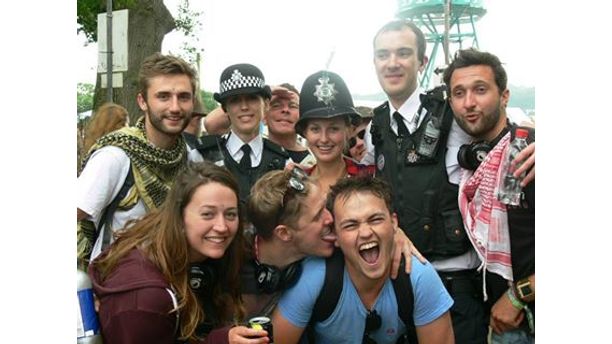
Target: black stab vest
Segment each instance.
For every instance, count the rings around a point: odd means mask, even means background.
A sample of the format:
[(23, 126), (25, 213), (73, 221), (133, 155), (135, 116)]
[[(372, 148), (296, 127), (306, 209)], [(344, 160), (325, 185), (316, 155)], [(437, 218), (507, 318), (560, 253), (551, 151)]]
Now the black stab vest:
[(246, 205), (251, 188), (260, 177), (269, 171), (283, 169), (289, 156), (282, 147), (264, 138), (263, 141), (263, 149), (261, 161), (257, 167), (253, 167), (243, 170), (237, 162), (230, 155), (226, 147), (227, 140), (223, 137), (219, 135), (207, 135), (199, 138), (197, 142), (196, 147), (204, 159), (219, 164), (219, 161), (223, 161), (223, 165), (227, 168), (238, 181), (240, 190), (240, 202), (244, 205)]
[(375, 148), (376, 175), (390, 183), (393, 189), (393, 205), (398, 217), (399, 225), (421, 253), (430, 261), (457, 256), (468, 251), (471, 245), (465, 231), (458, 205), (458, 186), (449, 182), (445, 162), (446, 146), (453, 117), (450, 107), (442, 106), (440, 136), (437, 151), (432, 158), (424, 157), (415, 152), (424, 133), (427, 122), (432, 118), (431, 113), (427, 112), (419, 128), (406, 138), (400, 138), (391, 130), (389, 104), (385, 103), (375, 109), (371, 131), (372, 138)]

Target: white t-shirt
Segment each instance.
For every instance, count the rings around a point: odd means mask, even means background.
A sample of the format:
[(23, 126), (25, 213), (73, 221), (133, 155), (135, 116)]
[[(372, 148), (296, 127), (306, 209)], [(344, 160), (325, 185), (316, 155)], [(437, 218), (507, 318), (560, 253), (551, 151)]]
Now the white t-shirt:
[[(93, 222), (97, 228), (99, 222), (103, 211), (109, 205), (119, 192), (128, 174), (130, 166), (130, 160), (126, 153), (120, 148), (113, 146), (106, 146), (95, 151), (89, 159), (85, 167), (77, 180), (77, 207), (89, 215), (86, 219)], [(112, 223), (112, 229), (115, 231), (124, 227), (128, 220), (142, 217), (148, 211), (142, 199), (139, 199), (136, 205), (132, 208), (126, 211), (118, 209), (114, 212)], [(105, 228), (102, 228), (94, 245), (91, 256), (92, 261), (101, 251), (102, 240)]]
[[(89, 215), (86, 219), (92, 221), (97, 228), (104, 210), (118, 194), (128, 174), (130, 166), (130, 159), (122, 149), (114, 146), (105, 146), (95, 151), (90, 158), (77, 180), (77, 207)], [(128, 220), (139, 218), (149, 212), (143, 200), (139, 198), (136, 204), (129, 210), (116, 209), (112, 221), (112, 230), (116, 231), (124, 227)], [(102, 240), (105, 228), (102, 228), (92, 250), (91, 261), (101, 252)], [(193, 161), (202, 160), (197, 151), (188, 148), (188, 160)]]

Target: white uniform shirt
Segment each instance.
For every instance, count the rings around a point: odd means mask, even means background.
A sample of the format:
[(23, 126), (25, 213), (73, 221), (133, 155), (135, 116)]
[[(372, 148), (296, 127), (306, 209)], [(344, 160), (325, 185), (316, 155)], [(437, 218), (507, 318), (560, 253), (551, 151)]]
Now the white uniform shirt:
[[(229, 135), (226, 143), (226, 147), (231, 157), (238, 163), (239, 163), (242, 158), (244, 154), (241, 148), (245, 143), (232, 131)], [(252, 167), (256, 167), (260, 164), (262, 156), (263, 150), (263, 140), (260, 134), (253, 139), (248, 143), (251, 149), (251, 153), (250, 154)]]

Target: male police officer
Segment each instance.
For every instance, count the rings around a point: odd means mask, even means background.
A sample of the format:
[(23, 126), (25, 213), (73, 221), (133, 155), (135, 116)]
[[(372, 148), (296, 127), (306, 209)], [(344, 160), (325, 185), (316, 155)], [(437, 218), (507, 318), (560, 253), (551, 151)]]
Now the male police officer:
[(289, 156), (282, 147), (260, 136), (260, 124), (263, 114), (268, 108), (271, 95), (270, 87), (266, 85), (263, 74), (257, 67), (250, 64), (236, 64), (226, 68), (221, 75), (219, 93), (214, 94), (214, 99), (221, 103), (222, 108), (229, 116), (231, 124), (229, 133), (223, 136), (213, 135), (204, 136), (199, 139), (196, 148), (205, 160), (210, 160), (219, 165), (225, 165), (239, 181), (241, 202), (246, 202), (250, 188), (260, 176), (271, 170), (283, 169)]
[(364, 137), (368, 150), (362, 162), (368, 164), (376, 164), (376, 175), (388, 181), (397, 188), (393, 195), (393, 204), (397, 212), (399, 225), (407, 234), (421, 253), (425, 255), (438, 272), (454, 301), (451, 313), (456, 343), (485, 343), (488, 329), (486, 312), (479, 286), (479, 274), (476, 270), (480, 262), (466, 235), (458, 207), (458, 184), (460, 177), (456, 155), (460, 145), (469, 141), (470, 137), (462, 131), (453, 120), (452, 112), (444, 102), (444, 94), (434, 93), (426, 97), (417, 82), (418, 73), (424, 70), (428, 61), (425, 55), (425, 38), (420, 29), (410, 21), (397, 20), (386, 24), (377, 33), (374, 40), (374, 63), (379, 81), (389, 100), (374, 110), (374, 117)]

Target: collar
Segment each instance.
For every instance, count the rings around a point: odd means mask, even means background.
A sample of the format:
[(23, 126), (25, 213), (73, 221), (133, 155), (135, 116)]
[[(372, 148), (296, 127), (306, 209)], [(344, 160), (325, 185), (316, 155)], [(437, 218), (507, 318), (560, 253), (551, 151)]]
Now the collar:
[[(226, 147), (231, 156), (238, 162), (242, 158), (242, 154), (241, 147), (245, 144), (238, 135), (231, 131), (227, 139)], [(250, 145), (252, 153), (251, 154), (255, 157), (255, 161), (260, 161), (263, 149), (263, 140), (261, 134), (258, 134), (255, 138), (247, 143)], [(256, 164), (252, 166), (257, 166)]]
[[(424, 91), (419, 85), (415, 90), (405, 102), (401, 105), (399, 109), (394, 108), (394, 107), (390, 101), (388, 101), (390, 113), (389, 114), (392, 120), (392, 114), (397, 110), (408, 123), (412, 122), (420, 106), (420, 94), (424, 93)], [(392, 128), (397, 132), (397, 125), (393, 119), (391, 123)], [(423, 115), (419, 120), (419, 125), (424, 117)]]

